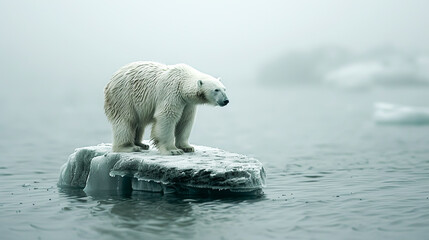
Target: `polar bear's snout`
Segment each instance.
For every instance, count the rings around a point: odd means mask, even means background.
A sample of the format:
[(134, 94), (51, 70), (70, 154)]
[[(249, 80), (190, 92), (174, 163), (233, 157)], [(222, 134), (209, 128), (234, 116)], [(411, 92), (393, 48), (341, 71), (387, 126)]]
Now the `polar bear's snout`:
[(225, 100), (221, 103), (219, 104), (221, 107), (226, 106), (229, 102), (229, 100), (227, 99)]
[(224, 91), (215, 91), (215, 93), (217, 96), (215, 97), (216, 99), (217, 104), (222, 107), (227, 105), (229, 102), (229, 100)]

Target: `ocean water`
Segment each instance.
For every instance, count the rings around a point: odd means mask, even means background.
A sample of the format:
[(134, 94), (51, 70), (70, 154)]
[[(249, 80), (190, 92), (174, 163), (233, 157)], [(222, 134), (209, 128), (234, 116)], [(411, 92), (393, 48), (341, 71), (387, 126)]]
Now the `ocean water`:
[(191, 137), (191, 143), (216, 147), (258, 158), (264, 164), (267, 175), (267, 186), (262, 197), (220, 198), (150, 194), (145, 192), (134, 192), (129, 195), (88, 196), (81, 190), (60, 189), (56, 185), (60, 167), (75, 148), (111, 141), (110, 127), (103, 113), (101, 92), (94, 95), (89, 91), (74, 90), (75, 95), (46, 89), (31, 95), (32, 88), (24, 94), (14, 90), (7, 91), (3, 89), (0, 98), (0, 225), (1, 239), (277, 239), (426, 239), (429, 233), (429, 125), (380, 125), (373, 122), (373, 102), (385, 102), (416, 106), (429, 106), (429, 88), (380, 88), (352, 91), (319, 87), (289, 87), (267, 88), (257, 85), (247, 88), (231, 86), (228, 90), (231, 102), (226, 108), (200, 107)]

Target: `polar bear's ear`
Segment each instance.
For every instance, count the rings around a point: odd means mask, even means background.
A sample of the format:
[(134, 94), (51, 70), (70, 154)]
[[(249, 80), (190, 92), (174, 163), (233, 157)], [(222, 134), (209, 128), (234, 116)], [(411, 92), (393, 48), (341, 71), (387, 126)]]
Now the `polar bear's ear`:
[(202, 80), (198, 80), (198, 85), (200, 88), (203, 84)]

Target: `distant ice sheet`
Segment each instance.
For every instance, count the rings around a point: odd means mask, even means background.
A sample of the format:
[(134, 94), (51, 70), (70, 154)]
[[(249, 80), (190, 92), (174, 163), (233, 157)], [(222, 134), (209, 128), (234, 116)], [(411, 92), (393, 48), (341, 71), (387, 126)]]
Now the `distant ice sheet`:
[(102, 144), (97, 146), (85, 147), (76, 149), (74, 153), (70, 155), (68, 161), (61, 167), (58, 185), (62, 187), (72, 187), (83, 188), (87, 192), (107, 191), (116, 190), (123, 191), (135, 190), (166, 193), (197, 194), (224, 193), (261, 194), (265, 183), (265, 173), (262, 164), (256, 159), (242, 155), (228, 152), (219, 149), (201, 146), (195, 146), (196, 152), (177, 156), (161, 156), (152, 146), (150, 150), (138, 153), (111, 153), (111, 144)]
[(429, 108), (418, 107), (406, 106), (397, 105), (388, 103), (374, 103), (374, 119), (377, 123), (386, 124), (405, 124), (416, 125), (429, 124)]

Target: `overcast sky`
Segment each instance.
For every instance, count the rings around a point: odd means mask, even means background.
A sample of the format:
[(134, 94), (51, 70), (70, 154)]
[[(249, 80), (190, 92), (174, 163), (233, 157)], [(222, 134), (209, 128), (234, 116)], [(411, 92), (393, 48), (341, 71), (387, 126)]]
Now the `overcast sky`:
[(325, 1), (140, 1), (7, 1), (1, 0), (0, 5), (0, 61), (2, 76), (1, 82), (14, 80), (27, 81), (34, 81), (41, 78), (66, 82), (78, 79), (105, 83), (115, 70), (126, 63), (137, 60), (154, 60), (170, 64), (181, 62), (185, 62), (211, 74), (237, 78), (243, 81), (253, 76), (262, 64), (290, 50), (307, 49), (327, 45), (342, 46), (354, 51), (364, 51), (371, 48), (387, 45), (414, 51), (429, 52), (429, 1), (360, 0), (356, 1), (333, 0)]

